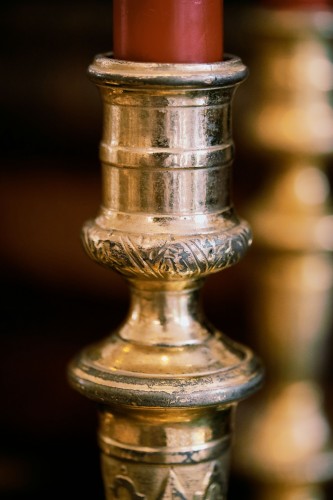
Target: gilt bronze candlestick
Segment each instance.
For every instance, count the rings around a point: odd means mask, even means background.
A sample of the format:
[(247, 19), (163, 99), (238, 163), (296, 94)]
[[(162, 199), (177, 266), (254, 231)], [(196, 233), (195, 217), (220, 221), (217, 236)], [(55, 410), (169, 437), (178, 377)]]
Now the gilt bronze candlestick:
[(252, 319), (252, 330), (257, 332), (257, 346), (267, 363), (267, 384), (256, 404), (245, 409), (238, 458), (239, 467), (261, 487), (263, 499), (296, 500), (322, 499), (323, 495), (322, 485), (333, 477), (333, 456), (330, 425), (324, 411), (321, 379), (332, 321), (333, 268), (332, 261), (333, 239), (333, 222), (327, 166), (333, 153), (333, 64), (332, 60), (333, 16), (331, 12), (273, 11), (263, 10), (251, 15), (255, 21), (249, 34), (253, 45), (253, 76), (248, 91), (252, 98), (242, 132), (244, 150), (269, 168), (262, 174), (266, 179), (260, 192), (248, 207), (248, 215), (257, 237), (251, 261), (252, 293), (248, 298)]
[(237, 57), (228, 57), (224, 62), (211, 64), (147, 64), (114, 60), (108, 54), (96, 58), (89, 71), (91, 78), (100, 89), (104, 106), (104, 130), (100, 150), (103, 173), (103, 203), (98, 217), (84, 226), (83, 239), (86, 250), (94, 260), (123, 274), (131, 286), (132, 302), (127, 320), (107, 339), (85, 350), (71, 365), (70, 375), (73, 386), (100, 405), (100, 421), (99, 440), (102, 452), (102, 466), (107, 498), (159, 499), (174, 498), (195, 499), (226, 498), (230, 444), (234, 409), (237, 402), (257, 389), (263, 379), (260, 363), (248, 349), (233, 342), (217, 331), (205, 319), (197, 300), (203, 278), (236, 263), (244, 254), (251, 240), (248, 224), (237, 217), (231, 202), (230, 186), (233, 145), (231, 134), (231, 103), (235, 88), (246, 76), (247, 70)]

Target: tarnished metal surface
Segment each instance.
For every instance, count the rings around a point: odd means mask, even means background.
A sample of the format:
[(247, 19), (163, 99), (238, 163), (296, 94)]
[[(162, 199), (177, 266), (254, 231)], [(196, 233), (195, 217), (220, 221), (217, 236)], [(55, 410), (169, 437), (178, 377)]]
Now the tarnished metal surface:
[(80, 392), (102, 404), (100, 439), (103, 456), (103, 468), (107, 498), (123, 498), (122, 493), (132, 498), (172, 498), (176, 492), (180, 498), (225, 498), (233, 405), (240, 399), (254, 392), (261, 383), (262, 375), (261, 365), (249, 350), (231, 341), (206, 322), (198, 301), (202, 278), (236, 263), (243, 255), (252, 239), (248, 224), (237, 217), (230, 198), (231, 165), (233, 157), (233, 144), (231, 134), (231, 102), (235, 87), (246, 77), (246, 69), (238, 58), (230, 57), (223, 63), (195, 65), (147, 64), (115, 61), (109, 56), (98, 56), (90, 69), (90, 75), (100, 88), (104, 105), (104, 126), (100, 152), (103, 172), (103, 200), (99, 215), (83, 227), (83, 241), (88, 254), (96, 261), (119, 272), (130, 280), (132, 303), (127, 319), (112, 336), (84, 351), (71, 366), (71, 381)]

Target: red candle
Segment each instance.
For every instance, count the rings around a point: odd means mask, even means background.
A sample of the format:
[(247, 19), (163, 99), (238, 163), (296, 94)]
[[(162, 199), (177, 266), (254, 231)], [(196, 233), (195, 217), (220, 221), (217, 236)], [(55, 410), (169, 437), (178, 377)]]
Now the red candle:
[(205, 63), (221, 61), (223, 57), (223, 7), (222, 0), (114, 0), (113, 14), (114, 44), (114, 57), (117, 59), (146, 62), (177, 63)]

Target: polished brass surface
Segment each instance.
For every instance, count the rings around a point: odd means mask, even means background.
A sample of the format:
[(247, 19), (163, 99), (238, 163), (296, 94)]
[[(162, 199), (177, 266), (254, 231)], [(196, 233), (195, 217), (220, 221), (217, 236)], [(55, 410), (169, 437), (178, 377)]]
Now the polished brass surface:
[(327, 12), (288, 12), (260, 11), (257, 17), (258, 23), (251, 32), (257, 49), (252, 78), (253, 105), (243, 126), (244, 148), (253, 155), (265, 160), (267, 179), (261, 191), (249, 206), (247, 213), (256, 235), (256, 244), (251, 262), (252, 270), (253, 293), (250, 300), (252, 321), (257, 335), (258, 347), (267, 364), (267, 377), (269, 382), (256, 405), (249, 407), (240, 438), (238, 465), (244, 473), (255, 479), (262, 489), (262, 498), (297, 499), (301, 500), (324, 498), (320, 485), (333, 478), (333, 454), (331, 444), (331, 430), (323, 408), (323, 397), (320, 383), (332, 318), (333, 267), (332, 262), (333, 238), (333, 219), (330, 200), (330, 187), (325, 166), (333, 151), (333, 64), (331, 58), (333, 31), (333, 15)]
[(106, 498), (140, 498), (144, 499), (181, 498), (191, 499), (226, 498), (231, 432), (235, 403), (255, 391), (263, 379), (261, 365), (248, 349), (231, 341), (207, 322), (200, 307), (199, 292), (203, 278), (235, 263), (242, 257), (251, 241), (250, 227), (236, 215), (230, 197), (231, 164), (233, 157), (233, 143), (231, 133), (231, 102), (235, 88), (246, 77), (246, 69), (237, 57), (229, 57), (220, 64), (148, 64), (117, 61), (106, 55), (97, 57), (90, 68), (90, 76), (100, 88), (104, 106), (104, 127), (100, 151), (103, 175), (103, 203), (97, 218), (86, 223), (83, 229), (83, 241), (88, 254), (99, 263), (116, 270), (128, 279), (131, 290), (131, 307), (126, 321), (108, 338), (84, 350), (72, 364), (70, 372), (71, 382), (80, 392), (100, 403), (100, 440)]

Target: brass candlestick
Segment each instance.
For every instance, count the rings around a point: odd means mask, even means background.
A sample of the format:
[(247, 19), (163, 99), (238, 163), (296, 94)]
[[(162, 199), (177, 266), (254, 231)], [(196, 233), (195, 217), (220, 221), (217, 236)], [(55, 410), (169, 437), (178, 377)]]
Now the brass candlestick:
[(323, 408), (323, 397), (320, 382), (332, 317), (333, 266), (332, 261), (333, 239), (333, 219), (330, 201), (330, 187), (325, 167), (333, 151), (333, 111), (332, 107), (333, 75), (332, 49), (333, 29), (333, 15), (328, 12), (259, 11), (251, 17), (257, 21), (249, 35), (253, 43), (256, 56), (253, 60), (252, 94), (252, 98), (243, 132), (243, 147), (257, 158), (261, 158), (269, 168), (262, 190), (249, 207), (248, 215), (257, 237), (252, 259), (250, 263), (255, 274), (250, 301), (253, 324), (252, 329), (257, 332), (258, 348), (267, 363), (267, 386), (256, 404), (248, 408), (242, 428), (238, 463), (242, 470), (261, 486), (263, 499), (303, 500), (324, 498), (321, 485), (333, 477), (333, 457), (330, 426)]
[(90, 69), (90, 77), (100, 88), (104, 106), (104, 131), (100, 149), (103, 172), (103, 204), (98, 217), (84, 226), (83, 239), (86, 250), (94, 260), (123, 274), (129, 282), (132, 295), (130, 312), (124, 324), (106, 340), (85, 350), (72, 364), (70, 374), (72, 385), (82, 393), (100, 404), (100, 421), (99, 440), (102, 451), (102, 466), (107, 498), (159, 499), (174, 498), (195, 499), (226, 498), (229, 453), (235, 403), (256, 390), (262, 379), (261, 366), (249, 350), (229, 340), (206, 321), (198, 303), (199, 290), (203, 278), (236, 263), (248, 248), (251, 237), (248, 225), (237, 217), (230, 200), (230, 185), (233, 144), (231, 134), (231, 102), (236, 86), (246, 77), (246, 68), (237, 57), (229, 57), (224, 62), (212, 64), (148, 64), (118, 61), (105, 54), (96, 58)]

